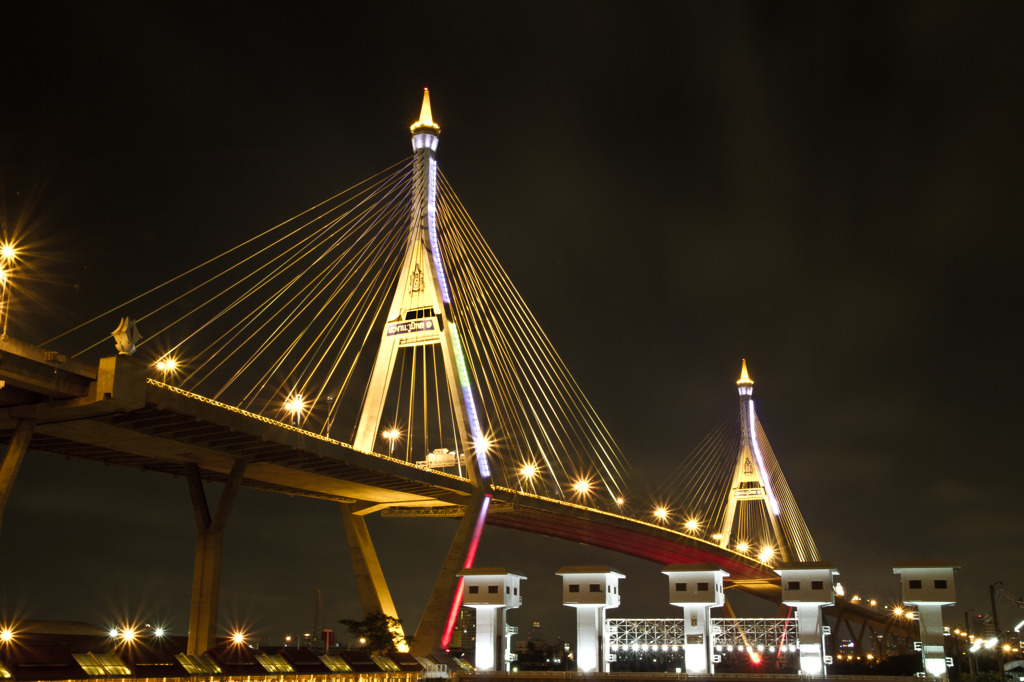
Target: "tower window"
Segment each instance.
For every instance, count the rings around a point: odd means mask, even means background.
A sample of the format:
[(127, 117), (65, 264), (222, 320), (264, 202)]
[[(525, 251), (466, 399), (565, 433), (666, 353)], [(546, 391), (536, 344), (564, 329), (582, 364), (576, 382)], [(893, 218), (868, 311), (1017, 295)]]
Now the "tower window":
[(687, 591), (687, 583), (676, 583), (675, 586), (676, 591), (680, 592), (684, 592)]
[(947, 581), (943, 579), (936, 579), (934, 582), (935, 589), (947, 589)]
[(800, 590), (800, 581), (788, 581), (786, 588), (788, 590)]
[(496, 585), (489, 585), (488, 588), (488, 593), (491, 594), (497, 594), (498, 592), (498, 586)]
[(814, 590), (822, 590), (824, 589), (823, 582), (824, 581), (811, 581), (811, 589)]
[(908, 580), (908, 589), (922, 589), (922, 580)]
[(468, 586), (468, 592), (471, 594), (478, 594), (479, 592), (479, 586), (475, 585), (472, 585)]
[(698, 582), (697, 587), (697, 591), (700, 592), (705, 592), (709, 591), (709, 583), (705, 582)]
[(578, 584), (570, 584), (568, 587), (568, 591), (571, 593), (578, 593), (580, 590), (580, 585)]
[(589, 591), (593, 593), (598, 593), (602, 592), (601, 585), (599, 584), (590, 584), (589, 587)]

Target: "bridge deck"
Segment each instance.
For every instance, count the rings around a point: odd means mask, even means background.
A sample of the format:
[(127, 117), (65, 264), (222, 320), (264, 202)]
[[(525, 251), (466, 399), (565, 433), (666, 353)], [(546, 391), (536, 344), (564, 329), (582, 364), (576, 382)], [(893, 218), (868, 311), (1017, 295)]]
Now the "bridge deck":
[[(228, 406), (146, 378), (147, 366), (126, 356), (103, 359), (99, 368), (73, 363), (26, 345), (6, 340), (0, 343), (0, 377), (9, 383), (0, 392), (0, 439), (9, 439), (20, 418), (36, 421), (30, 449), (179, 476), (194, 465), (205, 480), (224, 481), (236, 459), (248, 461), (242, 485), (255, 489), (357, 504), (365, 512), (388, 508), (420, 509), (445, 507), (448, 515), (458, 515), (474, 489), (469, 480), (379, 454), (359, 451), (344, 443)], [(730, 573), (731, 586), (778, 600), (778, 577), (765, 565), (685, 534), (609, 512), (498, 487), (492, 491), (496, 504), (487, 519), (490, 525), (556, 537), (608, 549), (660, 563), (714, 563)]]

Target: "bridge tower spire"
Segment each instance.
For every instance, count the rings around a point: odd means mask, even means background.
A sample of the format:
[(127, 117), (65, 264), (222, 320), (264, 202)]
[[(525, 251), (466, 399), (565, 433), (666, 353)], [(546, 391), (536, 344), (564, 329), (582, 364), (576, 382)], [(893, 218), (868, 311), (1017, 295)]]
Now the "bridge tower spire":
[(740, 399), (739, 406), (740, 440), (737, 457), (727, 501), (723, 525), (720, 531), (720, 547), (729, 548), (738, 506), (742, 503), (752, 503), (763, 502), (767, 508), (767, 513), (783, 561), (789, 561), (789, 547), (780, 522), (781, 508), (770, 480), (757, 438), (756, 427), (756, 417), (752, 396), (754, 383), (749, 375), (745, 358), (742, 362), (740, 378), (736, 381)]

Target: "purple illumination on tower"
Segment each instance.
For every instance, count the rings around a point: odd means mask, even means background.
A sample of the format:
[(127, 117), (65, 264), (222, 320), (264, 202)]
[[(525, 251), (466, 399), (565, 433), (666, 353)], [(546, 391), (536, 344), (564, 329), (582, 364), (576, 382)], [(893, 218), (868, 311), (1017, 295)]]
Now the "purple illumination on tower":
[(772, 512), (776, 516), (780, 516), (780, 507), (774, 494), (757, 440), (755, 428), (755, 416), (754, 407), (752, 399), (748, 399), (749, 436), (751, 443), (764, 485), (766, 489)]
[(439, 243), (436, 224), (436, 160), (430, 155), (428, 169), (427, 208), (427, 224), (432, 256), (441, 292), (442, 299), (444, 304), (451, 304), (450, 296), (443, 266), (441, 260)]

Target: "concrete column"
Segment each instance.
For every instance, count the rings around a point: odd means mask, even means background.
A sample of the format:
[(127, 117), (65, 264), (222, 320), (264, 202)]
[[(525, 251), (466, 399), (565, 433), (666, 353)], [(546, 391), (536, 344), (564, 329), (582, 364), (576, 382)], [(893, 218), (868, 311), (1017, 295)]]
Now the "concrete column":
[(942, 606), (956, 604), (955, 578), (960, 566), (950, 561), (905, 561), (896, 565), (893, 570), (900, 578), (904, 604), (916, 606), (918, 614), (923, 667), (928, 676), (941, 679), (947, 679), (947, 668), (943, 635)]
[(782, 601), (785, 605), (795, 607), (800, 651), (800, 674), (807, 676), (820, 676), (826, 673), (823, 643), (823, 620), (820, 608), (834, 604), (834, 592), (833, 579), (838, 573), (833, 564), (825, 562), (795, 562), (780, 564), (776, 571), (781, 577)]
[(443, 648), (442, 638), (454, 623), (461, 600), (457, 575), (460, 570), (470, 568), (483, 527), (491, 498), (489, 494), (477, 490), (471, 497), (462, 518), (419, 623), (410, 650), (416, 657), (426, 656)]
[[(341, 503), (341, 513), (361, 605), (364, 617), (380, 612), (397, 620), (398, 615), (366, 524), (365, 517), (354, 512), (352, 504)], [(393, 628), (393, 633), (400, 642), (399, 649), (405, 648), (404, 630), (400, 624)]]
[(710, 608), (724, 606), (725, 600), (722, 579), (730, 574), (711, 564), (675, 564), (667, 566), (662, 572), (669, 578), (669, 600), (672, 605), (684, 607), (684, 644), (685, 666), (687, 674), (706, 674), (713, 671), (710, 656), (711, 637), (710, 626)]
[(215, 646), (218, 611), (223, 541), (223, 533), (246, 468), (247, 462), (238, 458), (233, 465), (220, 497), (215, 514), (211, 517), (198, 468), (194, 465), (186, 465), (186, 475), (197, 526), (197, 537), (187, 650), (188, 654), (201, 654)]
[(27, 451), (34, 430), (35, 420), (29, 419), (20, 419), (16, 426), (9, 444), (0, 464), (0, 528), (2, 528), (3, 513), (5, 508), (22, 462)]
[(559, 569), (556, 574), (563, 577), (563, 604), (577, 609), (577, 668), (579, 672), (609, 672), (609, 660), (605, 627), (605, 612), (607, 608), (616, 608), (621, 602), (617, 581), (625, 576), (605, 566), (567, 566)]

